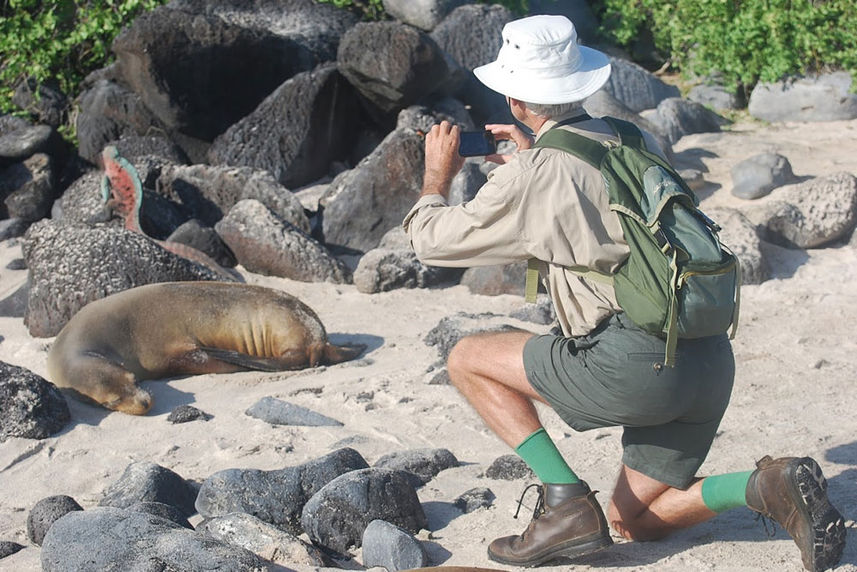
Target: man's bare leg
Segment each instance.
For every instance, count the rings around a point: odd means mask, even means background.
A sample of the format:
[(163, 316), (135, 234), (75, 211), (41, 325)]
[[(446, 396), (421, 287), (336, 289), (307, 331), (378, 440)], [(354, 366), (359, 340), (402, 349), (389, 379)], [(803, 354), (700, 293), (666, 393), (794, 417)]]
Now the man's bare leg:
[(717, 513), (710, 510), (703, 501), (701, 492), (703, 479), (696, 480), (687, 490), (676, 489), (623, 465), (608, 509), (607, 518), (612, 528), (624, 537), (633, 540), (654, 540), (665, 537), (672, 532), (698, 524), (714, 517)]
[(543, 400), (529, 383), (523, 365), (523, 347), (534, 334), (522, 332), (488, 333), (465, 337), (454, 347), (449, 356), (447, 365), (452, 382), (495, 434), (511, 447), (515, 447), (540, 428), (541, 424), (533, 400)]

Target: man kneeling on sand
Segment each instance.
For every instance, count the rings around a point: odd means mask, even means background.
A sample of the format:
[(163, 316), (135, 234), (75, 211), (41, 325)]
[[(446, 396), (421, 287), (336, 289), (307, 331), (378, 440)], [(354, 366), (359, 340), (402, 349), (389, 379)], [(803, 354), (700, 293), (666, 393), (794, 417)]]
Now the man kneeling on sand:
[[(752, 471), (704, 477), (695, 475), (708, 453), (731, 395), (735, 366), (727, 334), (678, 341), (674, 368), (662, 365), (666, 341), (637, 327), (622, 311), (611, 283), (589, 279), (578, 271), (582, 267), (610, 273), (630, 254), (616, 213), (609, 208), (600, 170), (562, 150), (534, 146), (531, 137), (515, 125), (488, 125), (495, 136), (518, 144), (514, 155), (488, 157), (500, 163), (472, 201), (455, 207), (446, 204), (451, 182), (464, 163), (458, 152), (459, 128), (443, 121), (427, 134), (423, 193), (403, 223), (418, 257), (428, 265), (461, 267), (511, 263), (534, 258), (554, 305), (563, 334), (535, 335), (525, 332), (488, 333), (464, 338), (452, 350), (447, 364), (451, 380), (491, 429), (520, 455), (542, 481), (536, 513), (523, 534), (494, 539), (487, 551), (493, 561), (519, 566), (535, 566), (559, 557), (574, 558), (612, 545), (607, 523), (619, 534), (630, 540), (652, 540), (707, 520), (730, 508), (745, 506), (781, 524), (798, 544), (806, 570), (823, 571), (839, 562), (847, 533), (843, 518), (827, 499), (827, 483), (817, 462), (810, 458), (763, 458)], [(534, 16), (506, 24), (496, 61), (473, 70), (482, 83), (506, 96), (512, 115), (539, 138), (552, 129), (568, 130), (605, 145), (617, 145), (618, 138), (605, 121), (587, 116), (581, 102), (603, 87), (611, 72), (606, 55), (579, 45), (574, 25), (562, 16)], [(540, 423), (533, 401), (545, 403), (576, 431), (622, 425), (623, 456), (617, 483), (605, 517), (593, 491), (567, 464)], [(647, 149), (662, 155), (650, 134), (643, 134)]]

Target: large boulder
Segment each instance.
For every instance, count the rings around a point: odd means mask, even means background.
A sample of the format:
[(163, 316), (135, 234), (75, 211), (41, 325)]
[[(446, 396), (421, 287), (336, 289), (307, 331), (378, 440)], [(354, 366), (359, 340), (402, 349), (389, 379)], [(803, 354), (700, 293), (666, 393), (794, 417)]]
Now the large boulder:
[(209, 162), (216, 165), (245, 166), (267, 170), (282, 184), (291, 188), (302, 186), (326, 175), (332, 162), (346, 160), (354, 145), (365, 117), (356, 92), (337, 70), (335, 64), (325, 64), (312, 71), (298, 74), (282, 84), (251, 113), (230, 127), (214, 141), (208, 153)]
[(857, 115), (857, 95), (852, 86), (852, 78), (849, 72), (834, 72), (834, 73), (793, 78), (771, 83), (760, 82), (755, 86), (749, 100), (748, 109), (753, 117), (771, 122), (786, 121), (825, 121), (854, 119)]
[(622, 58), (610, 57), (612, 69), (611, 75), (604, 87), (606, 91), (630, 109), (635, 112), (656, 108), (661, 101), (673, 97), (680, 97), (680, 90), (675, 86), (667, 84), (641, 66)]
[(233, 25), (218, 17), (172, 9), (168, 6), (162, 6), (138, 17), (115, 38), (112, 49), (117, 55), (118, 69), (125, 81), (147, 106), (168, 128), (202, 140), (210, 141), (252, 110), (282, 82), (299, 72), (311, 69), (317, 65), (319, 59), (297, 39), (277, 35), (267, 30)]
[(432, 31), (444, 17), (452, 10), (466, 2), (466, 0), (383, 0), (384, 11), (395, 19), (426, 31)]
[(99, 504), (101, 506), (109, 506), (119, 508), (126, 508), (141, 502), (155, 502), (174, 507), (181, 511), (185, 517), (192, 516), (195, 512), (194, 505), (197, 493), (196, 488), (189, 482), (173, 471), (149, 461), (138, 461), (128, 465), (120, 478), (109, 486)]
[(148, 109), (139, 95), (114, 81), (105, 78), (96, 80), (80, 94), (76, 122), (78, 152), (81, 157), (93, 163), (97, 163), (100, 154), (105, 146), (126, 136), (143, 135), (152, 132), (167, 132), (167, 126)]
[(761, 240), (754, 224), (740, 211), (725, 207), (705, 208), (705, 213), (721, 227), (719, 238), (737, 257), (741, 266), (741, 278), (742, 284), (759, 284), (767, 280), (770, 276), (770, 269), (763, 255)]
[(262, 30), (284, 37), (294, 39), (307, 48), (319, 62), (335, 60), (338, 44), (344, 32), (360, 20), (353, 11), (336, 7), (331, 3), (321, 3), (314, 0), (170, 0), (170, 8), (193, 14), (203, 14), (216, 17), (231, 25)]
[(320, 201), (324, 209), (322, 226), (325, 243), (343, 246), (363, 252), (376, 247), (384, 234), (390, 229), (399, 224), (418, 198), (421, 190), (424, 165), (424, 143), (418, 133), (409, 129), (396, 129), (390, 133), (372, 153), (361, 161), (355, 168), (340, 174), (333, 181)]
[(200, 515), (209, 518), (235, 513), (246, 513), (296, 535), (303, 533), (300, 523), (301, 513), (307, 501), (330, 481), (343, 474), (368, 467), (364, 458), (355, 449), (343, 448), (298, 466), (268, 471), (252, 469), (227, 469), (213, 474), (204, 481), (196, 500), (196, 507)]
[(70, 420), (70, 413), (65, 399), (55, 386), (36, 374), (24, 368), (0, 361), (0, 442), (10, 437), (16, 437), (34, 439), (44, 439), (61, 430)]
[(428, 527), (427, 519), (414, 489), (404, 472), (379, 468), (368, 468), (343, 474), (329, 482), (310, 499), (304, 507), (301, 518), (302, 527), (311, 540), (317, 545), (338, 553), (344, 553), (352, 547), (361, 547), (364, 530), (373, 520), (380, 519), (414, 533)]
[(44, 539), (41, 552), (42, 571), (49, 572), (93, 570), (236, 570), (259, 572), (273, 569), (272, 565), (246, 549), (219, 541), (209, 536), (194, 532), (163, 518), (142, 512), (109, 507), (100, 507), (82, 511), (72, 511), (53, 523)]
[(145, 236), (119, 228), (78, 224), (63, 224), (44, 218), (30, 227), (24, 237), (22, 248), (29, 272), (29, 296), (25, 322), (31, 335), (38, 337), (55, 336), (75, 313), (87, 303), (129, 288), (157, 282), (196, 280), (224, 280), (221, 274), (169, 252)]
[(826, 177), (818, 177), (799, 184), (781, 188), (753, 204), (746, 211), (747, 217), (760, 227), (763, 238), (778, 245), (793, 248), (818, 248), (847, 237), (854, 229), (857, 222), (857, 177), (847, 172), (840, 172)]
[(156, 185), (159, 194), (181, 206), (186, 215), (199, 220), (209, 226), (213, 226), (219, 221), (239, 202), (252, 199), (261, 203), (278, 216), (303, 232), (310, 232), (309, 221), (299, 200), (268, 171), (246, 167), (199, 165), (168, 165), (161, 169)]
[(18, 218), (25, 221), (32, 222), (43, 218), (49, 213), (56, 195), (54, 162), (50, 155), (42, 153), (37, 153), (19, 163), (15, 163), (6, 169), (0, 172), (0, 197), (3, 201), (0, 211), (0, 218)]
[(455, 90), (454, 95), (470, 107), (475, 119), (481, 124), (492, 122), (512, 122), (504, 96), (490, 89), (479, 81), (472, 72), (474, 68), (494, 61), (502, 44), (501, 32), (504, 25), (515, 18), (512, 12), (499, 4), (480, 4), (470, 3), (455, 9), (429, 34), (447, 54), (465, 70), (465, 76), (460, 86)]
[(655, 126), (656, 131), (663, 136), (672, 144), (686, 135), (694, 133), (719, 132), (722, 126), (730, 122), (726, 119), (702, 105), (698, 103), (678, 97), (673, 97), (662, 100), (654, 110), (645, 112), (641, 115)]
[(324, 246), (307, 234), (279, 217), (259, 201), (248, 199), (237, 203), (224, 218), (215, 225), (215, 229), (234, 254), (238, 262), (248, 271), (266, 275), (279, 276), (307, 282), (351, 283), (351, 273), (347, 266), (334, 257)]
[(417, 29), (395, 21), (361, 23), (348, 30), (343, 37), (338, 50), (337, 63), (340, 71), (348, 80), (380, 113), (380, 117), (393, 114), (431, 93), (446, 80), (450, 71), (442, 50), (430, 36)]

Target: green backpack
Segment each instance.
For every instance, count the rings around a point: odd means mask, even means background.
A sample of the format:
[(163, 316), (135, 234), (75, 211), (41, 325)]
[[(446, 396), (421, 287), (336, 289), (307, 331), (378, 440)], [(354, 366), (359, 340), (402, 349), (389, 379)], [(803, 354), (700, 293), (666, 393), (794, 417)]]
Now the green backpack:
[[(611, 275), (584, 268), (575, 269), (579, 274), (594, 280), (612, 282), (618, 302), (628, 317), (641, 328), (666, 339), (665, 365), (674, 366), (675, 350), (678, 338), (698, 338), (727, 332), (731, 325), (733, 338), (738, 320), (740, 280), (740, 263), (731, 251), (720, 242), (717, 234), (720, 228), (697, 208), (698, 200), (681, 177), (662, 158), (646, 149), (640, 130), (632, 123), (608, 117), (602, 118), (619, 134), (620, 144), (608, 146), (566, 130), (551, 129), (536, 142), (536, 147), (552, 147), (572, 154), (601, 170), (609, 198), (610, 209), (618, 213), (624, 236), (630, 248), (630, 257)], [(527, 296), (533, 299), (537, 285), (537, 272), (530, 270), (527, 279)]]

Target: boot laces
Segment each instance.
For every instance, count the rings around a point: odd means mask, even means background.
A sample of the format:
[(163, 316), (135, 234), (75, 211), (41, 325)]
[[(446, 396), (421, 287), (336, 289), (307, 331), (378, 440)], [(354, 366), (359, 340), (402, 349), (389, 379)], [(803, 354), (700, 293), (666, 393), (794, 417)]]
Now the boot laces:
[(534, 509), (532, 518), (537, 519), (544, 510), (544, 488), (539, 484), (535, 483), (529, 485), (524, 489), (518, 502), (518, 506), (514, 515), (513, 518), (517, 519), (526, 493), (532, 488), (537, 488), (538, 492), (538, 498)]

